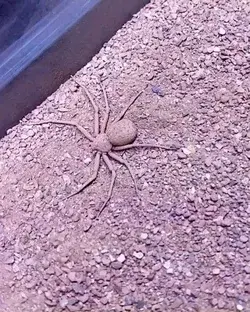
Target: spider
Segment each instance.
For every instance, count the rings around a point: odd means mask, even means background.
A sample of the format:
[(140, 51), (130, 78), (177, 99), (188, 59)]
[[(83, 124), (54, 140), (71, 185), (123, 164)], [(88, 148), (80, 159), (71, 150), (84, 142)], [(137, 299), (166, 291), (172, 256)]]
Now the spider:
[(99, 108), (96, 104), (92, 96), (86, 87), (71, 76), (73, 80), (79, 87), (83, 89), (89, 100), (94, 110), (94, 136), (76, 122), (65, 120), (53, 120), (53, 119), (32, 123), (32, 125), (40, 125), (49, 123), (73, 126), (77, 128), (83, 135), (86, 138), (91, 142), (91, 148), (95, 153), (93, 173), (84, 184), (77, 190), (68, 196), (67, 198), (74, 196), (82, 191), (96, 180), (99, 170), (101, 157), (111, 173), (111, 180), (107, 197), (99, 211), (97, 217), (99, 217), (109, 201), (112, 195), (116, 177), (116, 171), (110, 159), (112, 159), (124, 165), (128, 170), (133, 181), (136, 193), (139, 199), (139, 194), (137, 184), (134, 173), (128, 162), (114, 152), (122, 151), (134, 148), (144, 147), (149, 148), (159, 148), (169, 150), (175, 150), (178, 148), (174, 146), (168, 146), (153, 144), (141, 144), (133, 143), (137, 136), (137, 129), (135, 125), (131, 120), (123, 118), (126, 112), (143, 92), (144, 90), (140, 91), (124, 109), (116, 119), (109, 125), (110, 109), (106, 91), (101, 82), (100, 83), (105, 103), (105, 112), (102, 123), (100, 126), (99, 117)]

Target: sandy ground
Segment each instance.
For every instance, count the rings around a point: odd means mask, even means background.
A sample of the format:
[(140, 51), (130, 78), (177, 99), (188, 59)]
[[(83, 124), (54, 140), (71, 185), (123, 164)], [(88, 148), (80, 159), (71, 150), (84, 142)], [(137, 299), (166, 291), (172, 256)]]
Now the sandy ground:
[(15, 127), (0, 142), (0, 311), (7, 312), (112, 311), (250, 311), (250, 140), (250, 46), (250, 1), (197, 1), (173, 1), (153, 0), (110, 40), (93, 60), (75, 76), (88, 87), (103, 112), (105, 105), (98, 80), (100, 76), (107, 91), (113, 118), (118, 114), (138, 91), (148, 85), (145, 91), (126, 115), (135, 123), (139, 131), (137, 141), (155, 143), (174, 142), (182, 147), (177, 151), (165, 151), (157, 149), (137, 149), (119, 153), (132, 167), (136, 176), (142, 201), (138, 201), (129, 173), (119, 163), (114, 163), (118, 175), (112, 198), (98, 221), (94, 219), (107, 194), (111, 175), (103, 163), (96, 182), (78, 195), (69, 199), (64, 198), (80, 186), (91, 174), (93, 154), (88, 141), (74, 128), (55, 125), (31, 126), (31, 122), (51, 118), (75, 120), (91, 132), (93, 128), (93, 110), (82, 90), (72, 81), (68, 81)]

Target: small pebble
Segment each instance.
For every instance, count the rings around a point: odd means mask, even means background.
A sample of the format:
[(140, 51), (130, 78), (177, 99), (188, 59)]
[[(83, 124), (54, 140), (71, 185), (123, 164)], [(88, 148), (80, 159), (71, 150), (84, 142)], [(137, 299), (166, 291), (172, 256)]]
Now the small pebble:
[(36, 282), (34, 279), (33, 281), (27, 282), (25, 285), (26, 288), (28, 289), (32, 289), (36, 286)]
[(78, 294), (83, 294), (85, 289), (83, 285), (78, 283), (73, 283), (73, 284), (72, 288), (75, 293)]
[(8, 259), (3, 262), (6, 264), (13, 264), (15, 262), (15, 258), (12, 256), (8, 257), (10, 258), (6, 258)]
[(86, 158), (83, 160), (84, 164), (88, 165), (89, 164), (91, 163), (92, 159), (88, 157), (89, 158)]
[(210, 167), (212, 163), (212, 158), (211, 157), (207, 157), (205, 160), (205, 165), (208, 167)]
[(15, 262), (12, 267), (13, 272), (16, 273), (20, 271), (20, 268), (19, 267)]
[(82, 229), (85, 233), (86, 232), (92, 227), (92, 221), (90, 219), (86, 219), (84, 223), (83, 224)]
[(118, 261), (115, 261), (111, 263), (111, 267), (116, 270), (118, 270), (122, 268), (122, 263)]
[(101, 260), (102, 264), (106, 266), (109, 266), (111, 261), (110, 258), (106, 257), (103, 257)]
[(240, 236), (240, 241), (243, 243), (247, 243), (249, 239), (248, 238), (247, 236), (243, 235)]
[(164, 262), (163, 266), (165, 269), (169, 269), (171, 266), (171, 264), (169, 260), (165, 262)]
[(183, 159), (187, 158), (187, 155), (185, 154), (181, 151), (180, 150), (177, 154), (177, 155), (179, 159)]
[(67, 305), (68, 303), (68, 299), (65, 297), (63, 297), (59, 299), (59, 303), (60, 307), (64, 309)]
[(237, 311), (243, 311), (243, 309), (244, 309), (242, 305), (238, 304), (236, 306)]
[(117, 257), (117, 261), (123, 263), (126, 259), (126, 258), (124, 254), (120, 254), (118, 258)]
[(212, 298), (211, 303), (212, 306), (216, 306), (218, 304), (218, 300), (216, 298)]
[(68, 275), (68, 279), (72, 282), (81, 282), (82, 278), (82, 274), (80, 272), (76, 272), (72, 271), (73, 272), (69, 272)]
[(169, 270), (168, 268), (166, 272), (169, 274), (173, 274), (174, 273), (174, 269), (173, 268), (169, 268)]
[(77, 297), (79, 301), (80, 301), (84, 304), (85, 303), (89, 300), (89, 295), (87, 294), (83, 294), (85, 295), (79, 296)]
[(158, 86), (152, 86), (152, 92), (156, 94), (161, 97), (164, 97), (164, 93), (160, 87)]
[(150, 281), (152, 281), (153, 280), (155, 276), (155, 272), (151, 272), (147, 275), (147, 279)]
[(219, 299), (218, 302), (218, 307), (219, 309), (223, 309), (224, 308), (226, 303), (225, 302), (223, 299)]
[(141, 233), (140, 238), (144, 240), (148, 238), (148, 234), (146, 233)]
[(145, 255), (141, 252), (135, 252), (134, 251), (133, 256), (138, 259), (142, 259), (144, 256)]
[(159, 271), (162, 267), (162, 265), (160, 261), (159, 263), (155, 264), (152, 268), (153, 271)]
[(219, 33), (221, 35), (225, 35), (226, 33), (225, 29), (221, 27), (220, 26)]
[(179, 309), (177, 308), (181, 308), (180, 307), (183, 303), (183, 302), (180, 298), (176, 298), (172, 304), (171, 303), (171, 308), (174, 310)]
[(100, 299), (100, 301), (103, 305), (107, 305), (109, 301), (107, 297), (104, 297)]
[(220, 269), (218, 268), (214, 268), (212, 272), (213, 272), (213, 275), (219, 275), (220, 273)]
[(244, 271), (248, 274), (250, 274), (250, 265), (246, 265), (248, 266), (245, 266)]

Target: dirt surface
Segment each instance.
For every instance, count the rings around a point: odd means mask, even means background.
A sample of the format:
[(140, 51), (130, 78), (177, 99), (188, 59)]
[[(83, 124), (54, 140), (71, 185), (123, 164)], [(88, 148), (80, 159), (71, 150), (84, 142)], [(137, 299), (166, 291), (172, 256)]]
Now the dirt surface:
[(91, 173), (93, 154), (87, 141), (75, 128), (56, 125), (30, 126), (30, 122), (51, 118), (75, 120), (92, 132), (94, 111), (83, 93), (72, 81), (68, 81), (0, 141), (0, 312), (114, 311), (250, 311), (250, 172), (249, 168), (250, 150), (250, 68), (249, 39), (250, 5), (248, 1), (170, 1), (154, 0), (120, 30), (76, 77), (89, 88), (103, 111), (105, 106), (98, 80), (100, 75), (107, 91), (113, 117), (117, 116), (132, 97), (148, 83), (146, 90), (126, 115), (138, 126), (138, 142), (162, 143), (172, 141), (182, 145), (179, 151), (137, 149), (120, 153), (129, 162), (137, 177), (142, 203), (138, 202), (128, 171), (114, 162), (118, 175), (112, 199), (97, 222), (89, 229), (92, 220), (105, 198), (109, 187), (110, 173), (103, 164), (96, 182), (82, 193), (65, 201), (65, 197), (85, 181)]

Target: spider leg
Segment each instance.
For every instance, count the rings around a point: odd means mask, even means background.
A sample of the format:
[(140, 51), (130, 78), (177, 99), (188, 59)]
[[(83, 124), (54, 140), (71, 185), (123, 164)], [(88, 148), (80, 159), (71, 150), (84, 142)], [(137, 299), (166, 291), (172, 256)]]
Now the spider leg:
[(119, 156), (112, 152), (109, 152), (108, 155), (112, 158), (125, 166), (128, 170), (130, 174), (134, 184), (137, 195), (139, 198), (139, 195), (136, 179), (133, 172), (132, 168), (129, 166), (128, 162), (124, 160), (121, 156)]
[(112, 176), (111, 179), (110, 186), (107, 198), (105, 202), (103, 204), (97, 216), (97, 219), (103, 211), (109, 201), (111, 197), (115, 181), (116, 177), (116, 173), (114, 168), (110, 160), (106, 154), (103, 154), (103, 159), (108, 168), (111, 172)]
[(88, 90), (83, 84), (79, 82), (72, 76), (71, 75), (72, 80), (82, 88), (86, 94), (90, 101), (93, 107), (95, 112), (94, 123), (94, 131), (96, 137), (99, 133), (99, 108), (96, 104), (92, 96)]
[(68, 198), (73, 197), (75, 195), (79, 194), (81, 192), (94, 181), (97, 177), (100, 164), (101, 154), (102, 153), (98, 152), (97, 153), (95, 157), (94, 163), (94, 167), (92, 175), (89, 178), (83, 185), (83, 186), (73, 193), (70, 195), (66, 197)]
[(118, 114), (118, 117), (113, 121), (116, 122), (117, 122), (122, 119), (128, 110), (135, 102), (139, 96), (143, 93), (145, 88), (144, 89), (137, 93), (137, 94), (131, 101), (123, 110), (119, 116)]
[(31, 123), (31, 125), (40, 125), (50, 123), (55, 124), (59, 124), (73, 126), (77, 128), (86, 138), (92, 142), (94, 139), (90, 133), (81, 126), (78, 124), (72, 121), (58, 120), (53, 120), (54, 119), (50, 120), (44, 121), (39, 122)]
[(100, 83), (102, 88), (103, 93), (105, 101), (105, 107), (106, 107), (103, 123), (101, 126), (101, 133), (105, 133), (107, 126), (109, 120), (110, 108), (107, 97), (107, 94), (105, 89), (103, 85), (101, 84), (103, 83)]
[(130, 144), (122, 146), (113, 146), (112, 150), (117, 151), (121, 151), (129, 149), (142, 147), (151, 148), (159, 148), (167, 150), (171, 150), (175, 151), (179, 149), (181, 147), (173, 145), (166, 146), (168, 145), (162, 145), (146, 143), (144, 144)]

